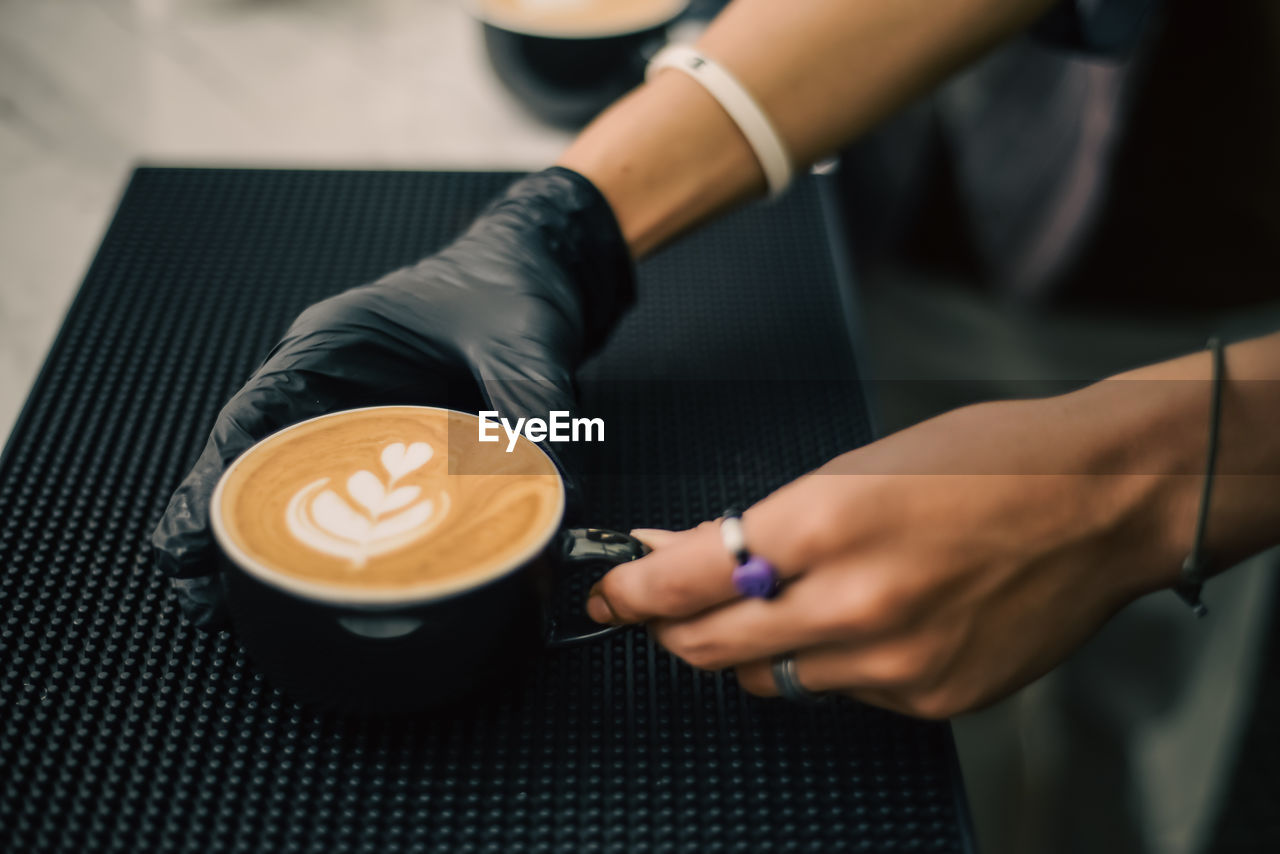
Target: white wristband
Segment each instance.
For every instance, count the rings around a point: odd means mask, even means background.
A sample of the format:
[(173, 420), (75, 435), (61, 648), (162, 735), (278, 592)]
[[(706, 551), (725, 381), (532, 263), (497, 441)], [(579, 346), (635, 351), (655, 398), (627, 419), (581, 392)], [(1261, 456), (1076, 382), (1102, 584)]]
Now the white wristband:
[(746, 89), (726, 70), (691, 47), (684, 45), (669, 45), (657, 53), (649, 63), (646, 70), (646, 79), (651, 79), (660, 69), (673, 68), (684, 72), (705, 88), (737, 125), (755, 154), (764, 173), (771, 198), (780, 195), (789, 184), (792, 176), (792, 166), (782, 140), (765, 113)]

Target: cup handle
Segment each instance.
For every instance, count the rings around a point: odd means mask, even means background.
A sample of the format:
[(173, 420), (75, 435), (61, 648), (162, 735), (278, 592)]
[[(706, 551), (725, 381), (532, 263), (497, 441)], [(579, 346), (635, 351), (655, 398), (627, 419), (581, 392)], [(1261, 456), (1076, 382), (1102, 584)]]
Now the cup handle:
[[(563, 567), (567, 569), (586, 563), (604, 563), (614, 566), (642, 557), (651, 551), (646, 545), (627, 534), (603, 528), (572, 528), (565, 532), (560, 560)], [(546, 645), (551, 648), (560, 648), (597, 639), (614, 633), (626, 627), (622, 625), (602, 625), (595, 623), (586, 615), (584, 602), (572, 619), (549, 618), (546, 632)]]

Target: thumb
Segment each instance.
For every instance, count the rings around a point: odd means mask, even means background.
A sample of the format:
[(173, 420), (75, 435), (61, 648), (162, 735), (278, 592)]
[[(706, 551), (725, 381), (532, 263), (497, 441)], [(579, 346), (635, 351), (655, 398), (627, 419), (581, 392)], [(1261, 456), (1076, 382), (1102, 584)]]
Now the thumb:
[(226, 617), (216, 577), (216, 552), (209, 525), (209, 506), (212, 493), (225, 467), (224, 453), (235, 457), (237, 448), (248, 448), (251, 438), (223, 445), (216, 439), (216, 428), (197, 461), (172, 496), (165, 512), (151, 535), (156, 564), (160, 571), (169, 577), (184, 616), (198, 627), (213, 630), (225, 627)]
[(227, 467), (258, 440), (284, 426), (320, 413), (326, 402), (318, 395), (293, 393), (300, 381), (284, 373), (257, 377), (225, 404), (197, 461), (174, 492), (151, 537), (157, 568), (171, 579), (175, 593), (185, 616), (200, 628), (221, 629), (226, 620), (217, 573), (217, 550), (210, 526), (210, 504), (215, 487)]

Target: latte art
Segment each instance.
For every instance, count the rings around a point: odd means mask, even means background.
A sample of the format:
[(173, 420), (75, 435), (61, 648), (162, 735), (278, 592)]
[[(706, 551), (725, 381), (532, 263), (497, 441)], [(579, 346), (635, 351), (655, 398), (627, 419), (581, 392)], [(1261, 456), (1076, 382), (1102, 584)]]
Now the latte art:
[(259, 443), (229, 469), (214, 497), (215, 528), (235, 559), (293, 579), (361, 591), (415, 590), (453, 581), (481, 579), (531, 557), (557, 527), (563, 504), (563, 489), (553, 464), (534, 444), (522, 439), (513, 452), (478, 443), (475, 416), (426, 407), (377, 407), (324, 416), (283, 431)]
[(441, 491), (436, 499), (419, 498), (423, 490), (417, 485), (395, 486), (401, 477), (418, 469), (433, 456), (433, 449), (426, 442), (396, 443), (385, 446), (380, 458), (388, 476), (386, 483), (367, 469), (361, 469), (347, 479), (346, 492), (355, 504), (328, 486), (330, 478), (321, 478), (301, 488), (291, 499), (286, 512), (286, 523), (289, 530), (300, 543), (331, 555), (348, 557), (356, 567), (363, 566), (369, 557), (405, 547), (429, 532), (448, 513), (448, 492)]

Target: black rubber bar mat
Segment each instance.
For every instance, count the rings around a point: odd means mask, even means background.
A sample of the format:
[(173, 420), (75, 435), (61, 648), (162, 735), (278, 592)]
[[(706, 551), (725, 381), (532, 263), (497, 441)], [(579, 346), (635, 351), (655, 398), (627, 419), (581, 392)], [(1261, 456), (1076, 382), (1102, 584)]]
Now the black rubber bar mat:
[[(970, 846), (950, 730), (839, 700), (810, 708), (750, 698), (728, 676), (695, 672), (655, 647), (641, 629), (540, 657), (525, 681), (454, 711), (396, 724), (318, 716), (289, 702), (261, 678), (230, 635), (207, 636), (184, 624), (151, 563), (147, 535), (199, 448), (216, 412), (297, 312), (312, 301), (427, 254), (455, 234), (510, 177), (502, 174), (149, 169), (137, 170), (0, 463), (0, 847), (5, 850), (489, 852), (960, 851)], [(642, 265), (641, 302), (584, 381), (585, 406), (607, 414), (608, 441), (597, 449), (587, 511), (597, 524), (686, 526), (718, 513), (728, 501), (749, 500), (869, 438), (816, 187), (804, 182), (784, 202), (739, 213)]]

